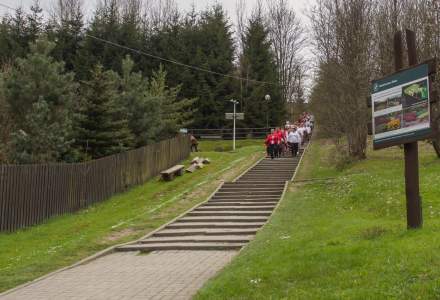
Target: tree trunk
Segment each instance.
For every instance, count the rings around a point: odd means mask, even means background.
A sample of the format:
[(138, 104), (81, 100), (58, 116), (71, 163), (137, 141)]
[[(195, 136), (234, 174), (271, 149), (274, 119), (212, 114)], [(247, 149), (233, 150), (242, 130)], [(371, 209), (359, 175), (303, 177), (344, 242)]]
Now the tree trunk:
[(362, 126), (358, 125), (353, 127), (347, 132), (348, 148), (350, 157), (360, 160), (366, 159), (367, 137), (367, 130), (366, 126)]

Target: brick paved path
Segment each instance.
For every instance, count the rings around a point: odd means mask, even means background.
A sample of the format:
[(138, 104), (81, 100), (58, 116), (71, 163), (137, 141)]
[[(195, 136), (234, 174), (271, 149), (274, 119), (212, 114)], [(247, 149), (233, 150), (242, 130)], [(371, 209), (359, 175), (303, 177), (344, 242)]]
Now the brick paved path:
[(4, 300), (20, 299), (27, 300), (37, 300), (88, 299), (93, 300), (140, 299), (190, 299), (204, 283), (230, 261), (238, 253), (235, 251), (156, 251), (147, 255), (137, 254), (136, 252), (116, 253), (103, 257), (89, 263), (57, 274), (0, 298)]

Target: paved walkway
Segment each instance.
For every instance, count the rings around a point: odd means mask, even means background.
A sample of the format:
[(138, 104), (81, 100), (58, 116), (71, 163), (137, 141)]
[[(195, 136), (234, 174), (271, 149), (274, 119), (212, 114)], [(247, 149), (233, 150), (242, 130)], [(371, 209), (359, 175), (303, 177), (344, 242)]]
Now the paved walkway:
[(136, 252), (116, 253), (101, 258), (84, 265), (59, 273), (5, 296), (0, 300), (48, 300), (79, 299), (108, 300), (133, 299), (137, 300), (154, 299), (190, 299), (205, 282), (214, 275), (224, 266), (229, 263), (237, 253), (236, 251), (156, 251), (147, 255), (137, 254)]

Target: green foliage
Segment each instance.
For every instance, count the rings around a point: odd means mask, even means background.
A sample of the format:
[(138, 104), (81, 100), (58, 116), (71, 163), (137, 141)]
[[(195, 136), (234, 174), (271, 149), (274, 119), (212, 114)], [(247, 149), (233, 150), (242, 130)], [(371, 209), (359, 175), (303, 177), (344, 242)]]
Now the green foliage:
[[(285, 106), (282, 101), (278, 84), (276, 66), (268, 36), (268, 31), (261, 12), (257, 12), (252, 17), (246, 30), (244, 38), (244, 47), (243, 54), (241, 58), (241, 76), (245, 78), (273, 83), (274, 84), (262, 84), (250, 82), (245, 83), (243, 94), (243, 105), (246, 116), (246, 125), (249, 127), (266, 127), (266, 113), (268, 111), (269, 125), (278, 126), (282, 123), (285, 115)], [(269, 103), (265, 102), (265, 95), (271, 95), (271, 99)]]
[(84, 39), (82, 30), (84, 26), (83, 14), (79, 2), (74, 2), (80, 0), (59, 0), (58, 16), (48, 22), (46, 31), (51, 40), (56, 41), (56, 45), (52, 52), (53, 57), (58, 60), (65, 62), (66, 70), (73, 71), (79, 68), (79, 63), (78, 59), (82, 44)]
[[(239, 67), (235, 64), (236, 54), (230, 20), (221, 5), (216, 4), (199, 12), (193, 10), (185, 16), (176, 11), (171, 11), (161, 20), (150, 17), (155, 13), (144, 12), (139, 1), (126, 1), (112, 0), (100, 2), (92, 17), (89, 25), (85, 25), (80, 0), (58, 0), (50, 18), (46, 21), (36, 0), (29, 11), (19, 9), (12, 15), (3, 16), (0, 23), (0, 64), (3, 69), (13, 68), (12, 74), (5, 74), (4, 103), (0, 120), (5, 129), (1, 133), (0, 161), (8, 161), (13, 155), (15, 162), (28, 161), (32, 157), (38, 160), (74, 161), (107, 155), (173, 136), (181, 127), (220, 128), (230, 126), (230, 122), (225, 121), (224, 113), (231, 110), (230, 99), (244, 97), (239, 110), (244, 109), (248, 119), (239, 126), (264, 126), (267, 108), (263, 101), (265, 95), (270, 93), (272, 100), (269, 109), (271, 123), (278, 124), (283, 116), (283, 107), (277, 86), (240, 82), (214, 73), (237, 75), (259, 80), (277, 82), (274, 60), (262, 18), (250, 20), (246, 42), (246, 48)], [(45, 130), (64, 134), (51, 149), (58, 149), (58, 154), (29, 153), (37, 136), (48, 136), (47, 140), (55, 141)], [(212, 71), (204, 72), (177, 64), (165, 63), (146, 55), (135, 55), (129, 48), (142, 50), (148, 53)], [(42, 36), (49, 41), (47, 48), (34, 41)], [(104, 123), (94, 120), (93, 112), (104, 118)], [(44, 119), (53, 122), (45, 126), (38, 126)], [(99, 80), (95, 68), (102, 65)], [(80, 93), (77, 89), (79, 81), (82, 86)], [(123, 59), (129, 54), (134, 55), (129, 59)], [(116, 43), (128, 48), (116, 47)], [(47, 105), (51, 114), (44, 109)], [(36, 148), (45, 148), (40, 144)]]
[(72, 150), (70, 146), (73, 139), (73, 124), (75, 117), (74, 111), (75, 105), (77, 85), (74, 81), (74, 74), (65, 72), (63, 63), (55, 61), (48, 55), (55, 45), (43, 38), (30, 45), (30, 54), (25, 58), (18, 58), (12, 69), (3, 75), (3, 96), (9, 107), (10, 112), (14, 121), (15, 129), (12, 139), (11, 157), (13, 162), (22, 163), (51, 162), (60, 160)]
[(114, 71), (104, 71), (102, 65), (97, 65), (93, 71), (90, 80), (84, 83), (82, 94), (84, 101), (84, 105), (82, 111), (83, 116), (80, 123), (80, 132), (78, 140), (78, 145), (83, 153), (87, 156), (94, 159), (125, 151), (131, 148), (133, 144), (133, 136), (129, 129), (124, 107), (118, 104), (119, 95), (118, 90), (120, 77)]
[[(11, 134), (13, 130), (13, 121), (11, 117), (9, 106), (5, 98), (4, 97), (3, 93), (0, 93), (0, 163), (7, 163), (9, 160), (9, 147), (8, 142), (9, 144)], [(3, 89), (3, 84), (4, 82), (2, 77), (0, 83), (0, 91), (4, 90)]]
[(0, 23), (0, 62), (3, 64), (11, 63), (16, 57), (25, 57), (30, 51), (29, 45), (34, 42), (44, 31), (44, 26), (42, 10), (37, 0), (36, 0), (30, 8), (30, 13), (26, 13), (22, 8), (16, 9), (14, 16), (7, 15), (3, 16)]
[(73, 141), (70, 139), (72, 127), (68, 119), (63, 122), (58, 118), (56, 118), (48, 103), (42, 98), (32, 105), (32, 109), (25, 115), (26, 131), (20, 129), (12, 134), (11, 142), (13, 151), (11, 153), (11, 160), (22, 164), (41, 163), (46, 163), (60, 161), (62, 157), (68, 150)]
[[(234, 64), (234, 47), (231, 26), (223, 9), (220, 5), (215, 5), (198, 14), (194, 11), (190, 12), (182, 21), (178, 19), (164, 27), (156, 30), (148, 37), (147, 52), (164, 57), (172, 58), (188, 65), (201, 67), (215, 72), (232, 75), (235, 69)], [(167, 85), (172, 86), (180, 86), (179, 98), (194, 99), (194, 114), (193, 121), (189, 124), (193, 127), (206, 128), (220, 128), (225, 125), (224, 116), (225, 106), (234, 93), (234, 86), (232, 80), (221, 76), (198, 71), (167, 63), (166, 67), (167, 75)], [(141, 60), (142, 70), (157, 70), (160, 66), (160, 62), (145, 58)]]
[(133, 73), (134, 62), (130, 57), (126, 57), (122, 64), (121, 93), (119, 102), (121, 106), (126, 108), (127, 118), (129, 120), (128, 125), (135, 138), (135, 146), (140, 147), (146, 145), (150, 142), (156, 140), (160, 131), (160, 125), (162, 122), (160, 111), (161, 111), (161, 100), (160, 96), (153, 95), (149, 89), (149, 81), (143, 77), (141, 73)]
[(159, 107), (160, 109), (159, 114), (160, 118), (159, 135), (160, 138), (165, 138), (173, 136), (177, 133), (178, 129), (185, 127), (191, 122), (192, 112), (193, 99), (180, 99), (178, 95), (180, 91), (180, 86), (173, 88), (168, 88), (166, 84), (166, 78), (167, 74), (161, 66), (159, 70), (153, 73), (150, 84), (150, 92), (153, 97), (157, 97), (159, 101)]

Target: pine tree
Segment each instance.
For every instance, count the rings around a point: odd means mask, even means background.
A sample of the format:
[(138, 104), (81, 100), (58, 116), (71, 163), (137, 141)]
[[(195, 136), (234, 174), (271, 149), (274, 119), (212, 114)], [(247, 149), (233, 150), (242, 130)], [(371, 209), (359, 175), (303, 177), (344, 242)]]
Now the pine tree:
[(80, 125), (80, 136), (78, 140), (78, 145), (83, 153), (88, 157), (95, 159), (128, 150), (133, 146), (133, 136), (129, 129), (124, 108), (117, 103), (120, 96), (118, 89), (119, 76), (114, 71), (104, 71), (103, 65), (97, 65), (92, 73), (90, 80), (84, 84), (84, 90), (83, 94), (84, 100), (83, 116)]
[[(87, 78), (90, 74), (89, 70), (97, 64), (101, 64), (105, 69), (112, 70), (121, 74), (122, 72), (122, 67), (121, 63), (125, 56), (132, 52), (96, 39), (94, 37), (111, 42), (134, 49), (140, 49), (142, 45), (141, 21), (140, 14), (141, 4), (139, 0), (132, 0), (124, 2), (126, 6), (122, 6), (122, 2), (118, 0), (108, 0), (100, 4), (96, 11), (92, 21), (86, 32), (86, 37), (82, 48), (78, 56), (78, 60), (76, 64), (79, 78)], [(135, 58), (137, 61), (141, 58)]]
[(43, 31), (43, 17), (42, 13), (43, 11), (40, 5), (39, 0), (34, 0), (34, 1), (30, 8), (31, 13), (27, 15), (27, 27), (26, 32), (27, 40), (30, 42), (35, 41)]
[[(251, 18), (246, 29), (243, 43), (244, 45), (243, 54), (240, 60), (241, 75), (242, 77), (265, 82), (269, 82), (272, 84), (265, 84), (248, 81), (244, 83), (244, 95), (243, 104), (246, 117), (246, 125), (249, 127), (266, 127), (266, 112), (269, 112), (269, 123), (273, 126), (280, 126), (285, 115), (285, 106), (281, 99), (280, 90), (278, 84), (276, 66), (274, 56), (272, 52), (268, 34), (261, 11), (257, 11)], [(267, 94), (271, 96), (271, 100), (269, 104), (265, 102), (264, 98)]]
[(149, 90), (149, 84), (147, 79), (143, 77), (141, 73), (133, 73), (134, 63), (133, 61), (129, 56), (122, 62), (121, 95), (119, 102), (121, 106), (126, 108), (126, 116), (128, 120), (128, 125), (135, 138), (135, 143), (136, 147), (144, 146), (155, 140), (160, 130), (161, 119), (160, 112), (160, 97), (152, 95)]
[(153, 72), (153, 75), (150, 81), (150, 92), (153, 97), (158, 97), (160, 105), (160, 110), (159, 114), (160, 118), (160, 132), (158, 138), (161, 139), (168, 138), (176, 135), (179, 129), (185, 127), (193, 122), (192, 118), (193, 114), (192, 106), (195, 101), (194, 99), (179, 98), (180, 86), (173, 88), (168, 88), (166, 84), (166, 78), (167, 74), (161, 65), (158, 71)]
[(61, 160), (71, 155), (71, 145), (74, 139), (73, 126), (75, 119), (75, 104), (77, 88), (73, 73), (66, 73), (63, 63), (55, 61), (49, 54), (55, 45), (43, 38), (30, 45), (30, 54), (25, 58), (18, 58), (11, 71), (3, 74), (3, 96), (9, 106), (9, 110), (14, 122), (15, 131), (12, 138), (12, 146), (15, 150), (11, 152), (14, 162), (23, 163), (52, 162)]
[(63, 155), (67, 156), (71, 154), (70, 148), (73, 140), (68, 138), (72, 136), (72, 119), (61, 120), (55, 115), (47, 101), (41, 98), (37, 102), (33, 104), (31, 109), (24, 119), (26, 123), (26, 128), (15, 131), (11, 137), (11, 146), (13, 150), (10, 154), (11, 161), (22, 164), (43, 163), (57, 162), (65, 159)]
[[(197, 52), (195, 59), (194, 64), (202, 66), (207, 69), (224, 74), (232, 74), (234, 70), (233, 60), (234, 60), (234, 49), (231, 26), (228, 22), (225, 12), (221, 6), (217, 4), (202, 13), (198, 31), (196, 31), (198, 35)], [(224, 114), (227, 101), (232, 98), (233, 90), (233, 84), (230, 78), (212, 74), (198, 72), (196, 75), (196, 93), (198, 100), (195, 105), (197, 109), (193, 126), (200, 128), (220, 128), (224, 126), (225, 122)]]

